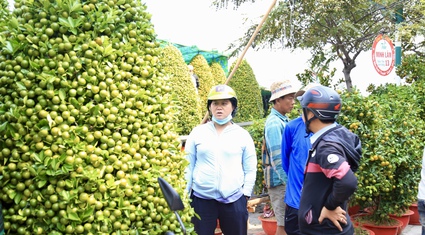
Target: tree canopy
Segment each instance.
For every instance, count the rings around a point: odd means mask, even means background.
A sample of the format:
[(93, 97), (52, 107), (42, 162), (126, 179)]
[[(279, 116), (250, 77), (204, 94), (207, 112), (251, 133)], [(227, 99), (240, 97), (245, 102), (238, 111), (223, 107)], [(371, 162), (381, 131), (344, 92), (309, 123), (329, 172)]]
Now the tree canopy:
[(162, 48), (161, 59), (164, 72), (169, 76), (168, 85), (172, 88), (170, 93), (175, 103), (173, 107), (177, 111), (174, 117), (174, 121), (177, 125), (178, 129), (178, 134), (183, 135), (188, 135), (193, 128), (200, 123), (202, 116), (201, 112), (202, 108), (199, 102), (199, 98), (193, 85), (189, 71), (182, 55), (178, 48), (171, 44)]
[[(418, 3), (413, 5), (413, 4), (403, 8), (404, 14), (408, 20), (406, 23), (402, 24), (400, 28), (399, 28), (402, 39), (402, 44), (403, 52), (416, 54), (421, 57), (425, 56), (425, 42), (423, 39), (423, 35), (425, 35), (425, 17), (424, 19), (425, 11), (425, 1), (421, 0), (416, 2)], [(418, 38), (422, 38), (419, 41)]]
[[(356, 67), (356, 60), (360, 53), (371, 49), (374, 38), (379, 34), (386, 34), (393, 38), (397, 31), (397, 22), (411, 22), (418, 18), (404, 17), (401, 10), (411, 11), (414, 6), (420, 5), (420, 1), (375, 1), (363, 0), (343, 1), (331, 0), (299, 1), (291, 0), (289, 1), (279, 1), (269, 15), (260, 32), (253, 42), (254, 49), (271, 48), (288, 48), (293, 50), (299, 48), (311, 51), (313, 59), (324, 56), (328, 59), (339, 60), (343, 63), (343, 72), (347, 90), (352, 91), (352, 81), (349, 73)], [(253, 24), (239, 41), (229, 46), (233, 51), (232, 55), (238, 54), (248, 42), (258, 24)], [(229, 2), (233, 2), (236, 8), (246, 2), (256, 2), (245, 0), (222, 0), (214, 2), (217, 7), (228, 7)]]

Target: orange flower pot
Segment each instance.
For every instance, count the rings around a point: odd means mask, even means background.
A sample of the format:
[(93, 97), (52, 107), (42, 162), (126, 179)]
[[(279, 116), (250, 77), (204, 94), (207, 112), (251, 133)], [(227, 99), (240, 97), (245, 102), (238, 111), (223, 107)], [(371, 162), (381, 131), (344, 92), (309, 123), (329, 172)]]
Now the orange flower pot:
[(400, 227), (404, 225), (403, 224), (401, 221), (395, 219), (391, 219), (394, 221), (394, 225), (381, 225), (370, 223), (366, 221), (363, 222), (362, 225), (364, 227), (371, 230), (376, 234), (383, 235), (397, 235), (399, 230), (402, 228)]
[(409, 224), (412, 225), (420, 225), (418, 209), (417, 203), (414, 203), (408, 208), (414, 212), (410, 217)]
[[(359, 228), (364, 231), (368, 232), (369, 235), (375, 235), (375, 233), (371, 230), (361, 226), (355, 226), (355, 228)], [(356, 233), (356, 229), (354, 235), (359, 235)]]
[(355, 215), (355, 214), (359, 213), (360, 209), (360, 206), (358, 205), (354, 205), (349, 207), (348, 208), (348, 213), (351, 217), (351, 215)]
[(267, 235), (274, 235), (276, 234), (277, 226), (277, 221), (274, 217), (270, 218), (264, 218), (261, 216), (258, 217), (258, 218), (261, 222), (262, 223), (262, 227), (264, 231)]
[(407, 210), (404, 214), (400, 216), (394, 215), (390, 215), (390, 217), (398, 220), (402, 222), (403, 224), (397, 234), (401, 234), (401, 233), (409, 223), (410, 219), (410, 216), (414, 214), (415, 213), (411, 210)]

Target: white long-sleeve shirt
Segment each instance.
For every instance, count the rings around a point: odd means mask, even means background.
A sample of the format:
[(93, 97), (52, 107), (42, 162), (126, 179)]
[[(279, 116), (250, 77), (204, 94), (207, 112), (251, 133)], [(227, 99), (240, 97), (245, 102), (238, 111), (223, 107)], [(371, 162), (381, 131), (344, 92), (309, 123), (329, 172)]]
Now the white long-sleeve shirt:
[(193, 190), (203, 198), (212, 199), (225, 199), (241, 191), (245, 195), (250, 197), (256, 180), (257, 160), (254, 143), (251, 136), (246, 130), (235, 124), (227, 126), (219, 136), (212, 121), (194, 128), (188, 137), (185, 145), (185, 149), (189, 165), (186, 170), (187, 191)]

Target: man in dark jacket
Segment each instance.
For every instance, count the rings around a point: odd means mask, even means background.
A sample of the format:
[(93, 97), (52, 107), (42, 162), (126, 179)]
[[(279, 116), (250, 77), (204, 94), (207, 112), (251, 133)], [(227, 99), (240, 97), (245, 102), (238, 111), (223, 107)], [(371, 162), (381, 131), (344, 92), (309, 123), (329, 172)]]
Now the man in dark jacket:
[(358, 167), (361, 156), (361, 144), (358, 136), (354, 134), (335, 122), (340, 112), (342, 103), (339, 94), (332, 89), (324, 86), (317, 86), (306, 91), (303, 96), (298, 97), (301, 103), (303, 113), (302, 116), (305, 123), (307, 133), (313, 133), (310, 139), (312, 146), (310, 150), (305, 173), (305, 177), (301, 195), (300, 205), (298, 217), (300, 230), (302, 234), (315, 234), (313, 235), (326, 234), (351, 235), (355, 232), (347, 211), (348, 198), (353, 194), (357, 186), (357, 179), (354, 173)]

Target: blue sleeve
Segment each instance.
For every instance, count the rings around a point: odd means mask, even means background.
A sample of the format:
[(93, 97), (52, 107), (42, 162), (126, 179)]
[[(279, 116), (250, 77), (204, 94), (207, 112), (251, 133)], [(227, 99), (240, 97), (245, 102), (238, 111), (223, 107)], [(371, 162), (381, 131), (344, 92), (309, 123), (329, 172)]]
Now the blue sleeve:
[(282, 161), (282, 167), (284, 171), (288, 174), (289, 166), (289, 162), (290, 154), (292, 150), (292, 141), (293, 139), (291, 133), (291, 128), (288, 124), (285, 129), (283, 134), (281, 147)]

